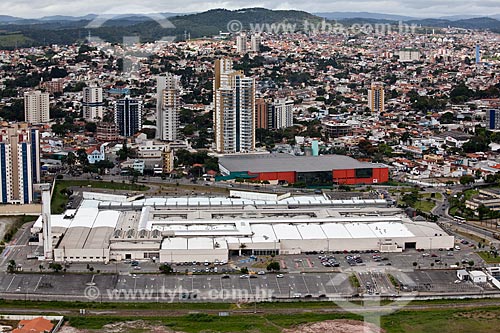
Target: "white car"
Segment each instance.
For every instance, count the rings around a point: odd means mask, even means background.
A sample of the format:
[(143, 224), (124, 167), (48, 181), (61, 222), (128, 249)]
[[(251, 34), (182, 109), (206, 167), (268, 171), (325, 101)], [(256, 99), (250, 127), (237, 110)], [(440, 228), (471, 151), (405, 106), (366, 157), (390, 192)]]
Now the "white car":
[(264, 271), (260, 271), (256, 274), (260, 275), (264, 275), (267, 273)]
[(277, 273), (276, 278), (282, 278), (285, 276), (282, 274), (278, 274)]

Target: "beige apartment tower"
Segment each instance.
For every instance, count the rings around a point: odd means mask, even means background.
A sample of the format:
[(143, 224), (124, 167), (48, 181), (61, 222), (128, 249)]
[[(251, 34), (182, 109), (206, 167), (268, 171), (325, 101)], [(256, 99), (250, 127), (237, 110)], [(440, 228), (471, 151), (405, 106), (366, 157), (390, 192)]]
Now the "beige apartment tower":
[(255, 110), (255, 79), (244, 76), (243, 72), (232, 70), (232, 61), (229, 59), (218, 59), (215, 64), (214, 95), (214, 128), (216, 148), (217, 152), (222, 153), (245, 153), (255, 151), (255, 127), (256, 123)]
[(33, 91), (29, 92), (25, 92), (24, 97), (24, 101), (25, 121), (31, 124), (39, 124), (49, 122), (49, 93), (38, 91)]
[(178, 78), (168, 72), (166, 75), (157, 77), (157, 127), (156, 138), (165, 141), (174, 141), (178, 139), (179, 125), (180, 102)]
[(383, 113), (385, 110), (385, 102), (384, 87), (383, 83), (379, 82), (376, 82), (372, 83), (370, 88), (368, 91), (368, 105), (369, 109), (373, 112), (379, 113)]

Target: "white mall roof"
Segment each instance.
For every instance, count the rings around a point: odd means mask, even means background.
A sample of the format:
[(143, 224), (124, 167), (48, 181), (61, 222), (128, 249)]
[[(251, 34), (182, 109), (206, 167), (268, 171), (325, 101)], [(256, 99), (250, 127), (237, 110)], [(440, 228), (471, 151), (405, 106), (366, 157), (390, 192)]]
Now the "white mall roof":
[(344, 206), (367, 205), (372, 204), (383, 205), (387, 202), (382, 199), (373, 199), (359, 200), (355, 199), (349, 200), (330, 200), (321, 195), (309, 196), (294, 196), (278, 201), (273, 201), (255, 200), (235, 198), (221, 197), (207, 198), (209, 197), (193, 197), (171, 198), (150, 198), (138, 200), (131, 202), (101, 202), (100, 207), (102, 208), (111, 205), (118, 205), (122, 207), (153, 206), (171, 206), (175, 207), (180, 206), (238, 206), (257, 205), (264, 206), (287, 205), (325, 205)]

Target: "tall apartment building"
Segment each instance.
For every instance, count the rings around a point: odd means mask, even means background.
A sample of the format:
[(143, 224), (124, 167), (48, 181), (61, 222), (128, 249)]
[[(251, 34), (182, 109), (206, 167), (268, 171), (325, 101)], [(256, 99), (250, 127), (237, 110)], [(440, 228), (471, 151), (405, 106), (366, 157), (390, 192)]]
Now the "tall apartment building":
[(99, 122), (97, 125), (96, 136), (96, 140), (102, 142), (110, 142), (117, 141), (119, 138), (119, 132), (118, 127), (115, 123), (109, 122)]
[(230, 153), (249, 152), (255, 150), (255, 82), (253, 78), (245, 77), (242, 71), (236, 71), (232, 69), (232, 61), (229, 59), (218, 59), (215, 64), (214, 95), (214, 130), (215, 134), (216, 150), (221, 153)]
[(242, 54), (248, 53), (247, 52), (247, 34), (242, 32), (236, 36), (236, 43), (237, 53)]
[(500, 110), (498, 109), (491, 109), (486, 111), (486, 125), (488, 129), (493, 130), (499, 130), (500, 128)]
[(269, 129), (279, 129), (293, 126), (293, 106), (294, 104), (292, 100), (281, 99), (273, 101), (267, 101), (264, 99), (260, 98), (255, 101), (256, 123), (256, 128)]
[(256, 99), (255, 105), (256, 111), (256, 128), (267, 129), (268, 129), (268, 104), (266, 100), (262, 98), (258, 98), (260, 99)]
[(250, 48), (251, 52), (260, 52), (261, 40), (261, 36), (257, 34), (253, 34), (251, 37)]
[(268, 106), (268, 129), (280, 129), (294, 126), (293, 125), (293, 101), (284, 99), (279, 100), (275, 101)]
[(157, 128), (156, 137), (161, 140), (168, 141), (173, 141), (178, 139), (179, 125), (180, 100), (179, 95), (179, 83), (177, 78), (169, 73), (164, 76), (157, 76)]
[(371, 88), (368, 91), (368, 105), (369, 109), (373, 112), (382, 113), (385, 111), (385, 106), (384, 87), (383, 83), (379, 82), (375, 82), (371, 84)]
[(40, 183), (40, 146), (39, 131), (28, 127), (27, 124), (17, 124), (12, 127), (5, 127), (0, 129), (0, 202), (6, 204), (6, 203), (17, 204), (28, 204), (33, 202), (33, 183)]
[(118, 127), (119, 132), (120, 136), (128, 137), (132, 136), (142, 129), (142, 105), (141, 101), (134, 99), (130, 98), (130, 96), (126, 96), (124, 99), (118, 100), (115, 104), (115, 122)]
[(85, 87), (83, 90), (83, 100), (82, 104), (83, 114), (83, 118), (89, 121), (92, 121), (96, 119), (102, 119), (103, 117), (104, 104), (103, 101), (103, 89), (100, 87)]
[(39, 124), (49, 122), (49, 93), (38, 91), (33, 91), (29, 92), (25, 92), (24, 97), (24, 103), (25, 121), (32, 124)]
[(396, 53), (399, 59), (397, 60), (400, 62), (415, 62), (420, 60), (421, 55), (419, 51), (418, 50), (410, 49), (403, 49), (405, 50), (401, 50)]
[(64, 84), (64, 80), (60, 78), (56, 78), (58, 79), (52, 79), (51, 81), (47, 81), (42, 84), (42, 85), (46, 91), (50, 94), (61, 93), (63, 92)]

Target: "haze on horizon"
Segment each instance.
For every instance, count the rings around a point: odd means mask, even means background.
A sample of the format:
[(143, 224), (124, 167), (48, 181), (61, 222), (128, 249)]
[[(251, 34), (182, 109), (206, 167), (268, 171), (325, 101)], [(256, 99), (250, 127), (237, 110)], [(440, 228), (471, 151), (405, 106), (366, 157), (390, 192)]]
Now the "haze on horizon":
[(232, 10), (245, 8), (260, 7), (271, 9), (289, 9), (306, 11), (311, 13), (318, 12), (367, 12), (402, 15), (416, 17), (438, 17), (454, 15), (473, 15), (482, 16), (500, 14), (500, 1), (496, 0), (396, 0), (343, 0), (339, 1), (323, 0), (317, 0), (313, 2), (307, 2), (296, 0), (288, 0), (278, 4), (274, 1), (268, 0), (253, 1), (249, 2), (243, 0), (225, 1), (173, 0), (166, 1), (150, 0), (144, 0), (140, 2), (129, 0), (102, 0), (98, 2), (90, 2), (86, 0), (59, 1), (53, 0), (2, 0), (0, 4), (0, 14), (28, 18), (40, 18), (44, 16), (62, 15), (75, 16), (83, 16), (89, 14), (130, 14), (169, 12), (179, 13), (202, 12), (210, 9), (223, 8)]

